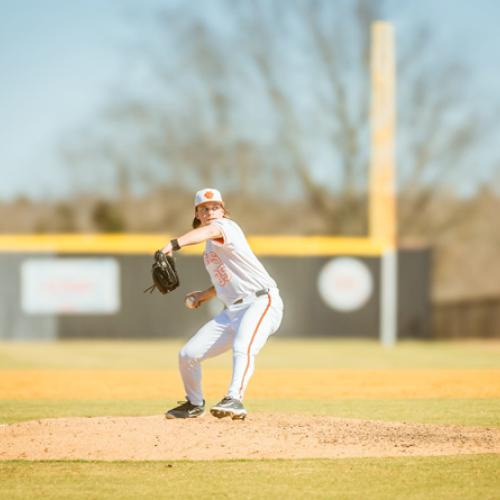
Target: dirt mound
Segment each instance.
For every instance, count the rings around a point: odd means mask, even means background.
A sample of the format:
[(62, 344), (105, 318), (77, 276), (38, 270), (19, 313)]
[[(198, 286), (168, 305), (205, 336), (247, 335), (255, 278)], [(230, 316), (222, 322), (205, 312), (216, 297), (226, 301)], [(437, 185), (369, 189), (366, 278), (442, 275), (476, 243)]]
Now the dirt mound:
[(411, 456), (492, 453), (500, 453), (500, 429), (482, 428), (345, 419), (332, 417), (258, 413), (250, 415), (245, 421), (218, 420), (208, 415), (198, 419), (182, 420), (167, 420), (160, 416), (138, 417), (104, 417), (47, 419), (0, 426), (0, 459), (163, 460), (188, 459), (196, 460), (255, 458), (328, 458), (374, 456)]

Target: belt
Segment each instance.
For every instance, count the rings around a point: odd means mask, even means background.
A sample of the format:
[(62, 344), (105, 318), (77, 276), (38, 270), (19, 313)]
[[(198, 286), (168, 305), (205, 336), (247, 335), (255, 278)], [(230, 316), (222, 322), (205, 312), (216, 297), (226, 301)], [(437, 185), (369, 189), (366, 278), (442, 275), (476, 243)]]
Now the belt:
[[(267, 289), (261, 289), (254, 293), (255, 296), (258, 297), (268, 294), (269, 290), (269, 289), (265, 288)], [(235, 305), (243, 303), (244, 299), (245, 298), (241, 298), (233, 302), (233, 305)]]

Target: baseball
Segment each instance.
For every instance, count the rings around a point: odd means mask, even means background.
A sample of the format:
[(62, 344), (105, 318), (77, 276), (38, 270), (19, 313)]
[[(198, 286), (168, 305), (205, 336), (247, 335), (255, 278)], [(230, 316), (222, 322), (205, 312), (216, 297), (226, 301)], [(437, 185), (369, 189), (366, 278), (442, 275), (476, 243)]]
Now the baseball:
[(185, 298), (185, 306), (189, 309), (195, 309), (196, 300), (193, 296), (189, 296)]

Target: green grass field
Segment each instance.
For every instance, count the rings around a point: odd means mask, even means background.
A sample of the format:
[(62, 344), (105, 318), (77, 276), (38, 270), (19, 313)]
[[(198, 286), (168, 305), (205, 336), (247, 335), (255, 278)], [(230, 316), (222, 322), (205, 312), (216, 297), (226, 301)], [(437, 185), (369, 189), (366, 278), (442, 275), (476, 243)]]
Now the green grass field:
[(331, 499), (422, 499), (498, 499), (498, 457), (490, 455), (468, 455), (449, 457), (431, 457), (375, 459), (371, 458), (331, 460), (285, 460), (189, 462), (184, 461), (162, 462), (0, 462), (0, 496), (12, 500), (31, 498), (58, 499), (97, 499), (180, 498), (272, 498), (297, 499), (308, 498)]
[[(459, 456), (296, 460), (262, 460), (137, 462), (53, 461), (0, 461), (0, 498), (12, 499), (31, 498), (266, 498), (272, 496), (287, 498), (407, 498), (411, 499), (430, 498), (500, 498), (500, 482), (498, 478), (499, 455), (463, 455)], [(257, 368), (278, 370), (293, 369), (351, 369), (400, 370), (404, 369), (443, 370), (488, 370), (493, 373), (500, 368), (500, 342), (447, 342), (434, 343), (402, 342), (392, 349), (383, 348), (378, 343), (369, 341), (287, 340), (272, 339), (258, 357)], [(272, 411), (411, 422), (500, 427), (500, 398), (346, 398), (320, 400), (303, 398), (279, 399), (253, 398), (245, 402), (251, 412)], [(68, 374), (75, 369), (145, 370), (176, 369), (179, 341), (125, 342), (77, 342), (52, 343), (0, 343), (0, 375), (14, 371), (56, 369)], [(166, 399), (80, 400), (77, 395), (69, 399), (0, 399), (0, 423), (4, 424), (48, 417), (117, 415), (149, 415), (162, 413), (180, 394), (166, 394)], [(227, 355), (206, 362), (206, 370), (230, 367), (231, 357)], [(492, 378), (491, 384), (498, 384), (498, 378)]]
[[(279, 412), (318, 415), (330, 415), (345, 418), (355, 418), (418, 423), (463, 425), (493, 427), (500, 427), (500, 399), (450, 399), (386, 400), (346, 399), (318, 401), (314, 400), (288, 400), (280, 401), (248, 399), (244, 404), (250, 412)], [(122, 400), (118, 401), (100, 400), (34, 400), (28, 401), (0, 400), (0, 424), (4, 424), (46, 418), (89, 416), (142, 416), (160, 414), (177, 403), (173, 398), (163, 400)]]
[[(392, 348), (386, 348), (374, 341), (329, 340), (325, 339), (296, 340), (271, 338), (257, 358), (258, 368), (332, 368), (363, 368), (386, 369), (409, 368), (500, 368), (500, 341), (428, 342), (402, 341)], [(180, 340), (162, 341), (67, 341), (54, 343), (48, 342), (0, 342), (0, 369), (68, 368), (153, 369), (177, 368), (177, 353), (182, 344)], [(205, 367), (230, 367), (231, 355), (227, 354), (205, 361)]]

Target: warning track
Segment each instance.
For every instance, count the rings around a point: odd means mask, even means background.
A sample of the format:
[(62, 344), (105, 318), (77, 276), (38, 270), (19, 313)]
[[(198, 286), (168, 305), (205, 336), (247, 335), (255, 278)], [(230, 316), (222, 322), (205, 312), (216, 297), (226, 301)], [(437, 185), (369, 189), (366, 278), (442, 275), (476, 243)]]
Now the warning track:
[[(254, 375), (247, 393), (247, 398), (298, 399), (401, 398), (500, 398), (500, 369), (278, 369), (258, 369)], [(100, 399), (114, 400), (127, 399), (145, 400), (150, 399), (175, 399), (183, 396), (184, 392), (178, 370), (110, 369), (58, 369), (12, 370), (0, 370), (0, 399), (9, 400), (52, 399), (58, 400), (77, 399), (81, 400)], [(204, 391), (208, 399), (218, 399), (227, 391), (227, 384), (231, 377), (231, 371), (226, 369), (209, 369), (204, 372)]]

